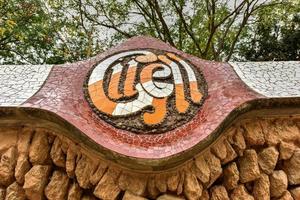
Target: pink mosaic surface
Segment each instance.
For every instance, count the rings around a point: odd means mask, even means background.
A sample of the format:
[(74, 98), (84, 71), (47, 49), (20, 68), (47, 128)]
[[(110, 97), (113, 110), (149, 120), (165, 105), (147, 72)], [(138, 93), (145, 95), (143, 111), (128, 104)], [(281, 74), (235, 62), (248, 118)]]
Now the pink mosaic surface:
[[(103, 147), (126, 156), (137, 158), (156, 159), (164, 158), (176, 155), (182, 152), (187, 151), (209, 136), (225, 119), (233, 110), (252, 100), (265, 97), (251, 90), (242, 82), (229, 64), (206, 61), (193, 56), (188, 55), (175, 49), (164, 43), (154, 39), (145, 37), (135, 37), (115, 48), (109, 50), (89, 60), (60, 66), (54, 66), (42, 88), (21, 106), (44, 109), (55, 113), (72, 124), (94, 141)], [(189, 62), (194, 66), (201, 70), (207, 83), (208, 89), (208, 94), (199, 112), (187, 123), (170, 131), (159, 134), (138, 134), (116, 128), (101, 119), (91, 108), (84, 95), (83, 86), (89, 72), (95, 64), (110, 55), (123, 51), (139, 49), (142, 48), (150, 48), (162, 50), (175, 53)]]

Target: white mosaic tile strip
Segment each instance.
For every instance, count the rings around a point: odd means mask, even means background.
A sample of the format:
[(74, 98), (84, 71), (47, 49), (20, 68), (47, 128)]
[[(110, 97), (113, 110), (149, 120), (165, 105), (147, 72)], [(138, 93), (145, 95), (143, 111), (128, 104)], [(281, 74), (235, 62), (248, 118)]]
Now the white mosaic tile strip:
[[(88, 86), (100, 80), (103, 80), (105, 72), (111, 64), (117, 60), (126, 56), (138, 54), (146, 55), (150, 53), (152, 53), (148, 51), (138, 50), (137, 51), (133, 51), (123, 52), (112, 56), (104, 60), (97, 65), (93, 70), (89, 78)], [(121, 70), (123, 68), (119, 69)], [(121, 67), (121, 65), (119, 66)]]
[(300, 61), (281, 61), (279, 62), (230, 62), (236, 72), (241, 79), (252, 89), (259, 93), (268, 97), (300, 97)]
[[(150, 81), (143, 83), (142, 84), (143, 88), (150, 94), (155, 97), (160, 98), (169, 96), (172, 92), (174, 88), (174, 85), (169, 83), (165, 83), (151, 80)], [(167, 66), (163, 64), (160, 65), (162, 69), (153, 73), (152, 75), (152, 79), (153, 77), (160, 78), (167, 78), (171, 73), (171, 71), (168, 66)], [(161, 87), (157, 87), (157, 82), (160, 86)]]
[(116, 116), (120, 116), (130, 114), (138, 111), (143, 108), (152, 104), (153, 98), (153, 97), (146, 93), (143, 89), (140, 83), (139, 82), (136, 86), (136, 90), (137, 89), (139, 94), (138, 98), (133, 101), (124, 103), (118, 103), (115, 109), (112, 114), (112, 115)]
[(44, 82), (47, 78), (52, 68), (52, 65), (0, 65), (0, 106), (17, 106), (23, 103), (38, 91)]

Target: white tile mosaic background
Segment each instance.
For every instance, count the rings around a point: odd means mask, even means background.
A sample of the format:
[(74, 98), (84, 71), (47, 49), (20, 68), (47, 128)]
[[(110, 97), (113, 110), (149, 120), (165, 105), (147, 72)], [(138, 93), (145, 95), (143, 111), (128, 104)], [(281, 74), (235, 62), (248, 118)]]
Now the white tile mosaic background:
[(133, 51), (123, 52), (112, 56), (104, 60), (97, 65), (93, 70), (89, 78), (89, 82), (88, 85), (90, 85), (100, 80), (103, 80), (105, 72), (112, 63), (124, 57), (137, 54), (147, 55), (148, 54), (152, 52), (146, 51), (140, 51), (136, 50), (138, 51)]
[(268, 97), (300, 97), (300, 61), (282, 61), (280, 62), (230, 62), (236, 72), (241, 79), (252, 89), (259, 93)]
[(47, 78), (52, 68), (52, 65), (0, 65), (0, 106), (17, 106), (23, 103), (38, 91), (44, 82)]
[(139, 94), (138, 98), (133, 101), (124, 103), (118, 103), (115, 109), (112, 114), (112, 115), (117, 116), (130, 114), (138, 111), (147, 106), (151, 105), (153, 100), (153, 97), (146, 93), (142, 87), (140, 83), (139, 82), (136, 86), (136, 90), (137, 89)]

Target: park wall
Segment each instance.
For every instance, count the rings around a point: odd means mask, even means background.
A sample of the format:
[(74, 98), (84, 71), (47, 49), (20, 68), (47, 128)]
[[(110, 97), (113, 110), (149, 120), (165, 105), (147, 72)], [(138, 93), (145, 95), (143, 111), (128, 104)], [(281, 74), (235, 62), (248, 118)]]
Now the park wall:
[(300, 118), (296, 116), (275, 117), (247, 117), (233, 123), (207, 148), (195, 155), (193, 159), (185, 162), (179, 166), (160, 171), (138, 171), (129, 169), (115, 162), (103, 159), (100, 154), (82, 143), (78, 143), (72, 134), (67, 135), (44, 127), (38, 127), (38, 123), (31, 126), (2, 124), (0, 128), (0, 199), (53, 199), (113, 199), (136, 200), (151, 199), (166, 200), (187, 199), (191, 200), (198, 199), (224, 200), (229, 199), (237, 200), (241, 199), (252, 200), (278, 199), (285, 200), (300, 199)]

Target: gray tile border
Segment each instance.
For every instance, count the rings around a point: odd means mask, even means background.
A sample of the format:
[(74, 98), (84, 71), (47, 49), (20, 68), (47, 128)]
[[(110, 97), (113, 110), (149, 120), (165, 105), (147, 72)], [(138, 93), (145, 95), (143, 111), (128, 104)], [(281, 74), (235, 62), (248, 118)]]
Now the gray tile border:
[(300, 97), (300, 61), (271, 61), (269, 62), (230, 62), (236, 72), (243, 82), (249, 86), (253, 90), (267, 97)]
[(43, 84), (47, 78), (53, 66), (54, 65), (0, 65), (0, 106), (17, 106), (25, 102), (29, 98), (37, 92)]

